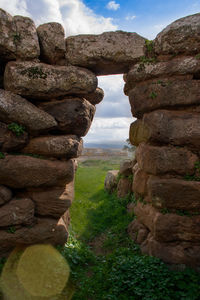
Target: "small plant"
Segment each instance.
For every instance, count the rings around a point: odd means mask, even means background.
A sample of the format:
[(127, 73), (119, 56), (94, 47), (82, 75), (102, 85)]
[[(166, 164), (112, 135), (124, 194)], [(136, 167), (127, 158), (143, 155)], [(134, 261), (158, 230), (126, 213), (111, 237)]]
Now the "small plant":
[(200, 58), (200, 53), (196, 55), (195, 58), (199, 60)]
[(16, 136), (20, 136), (24, 134), (25, 129), (24, 126), (18, 124), (13, 122), (14, 123), (12, 123), (8, 125), (8, 129), (12, 131), (14, 133), (15, 133)]
[(154, 42), (151, 40), (147, 40), (149, 39), (145, 40), (145, 44), (146, 48), (149, 53), (152, 53), (154, 49)]
[(45, 79), (47, 78), (47, 73), (43, 72), (42, 68), (40, 67), (31, 67), (27, 69), (22, 71), (21, 74), (24, 75), (28, 75), (28, 77), (34, 79), (38, 78)]
[(20, 42), (21, 40), (21, 35), (19, 33), (15, 33), (13, 36), (13, 40), (15, 44)]
[(170, 212), (168, 208), (163, 208), (161, 211), (162, 214), (169, 214)]
[(2, 152), (0, 152), (0, 159), (4, 159), (5, 158), (5, 154)]
[(152, 91), (149, 96), (151, 99), (155, 99), (157, 97), (157, 93)]
[(6, 231), (9, 233), (13, 234), (17, 231), (16, 230), (15, 226), (10, 226)]

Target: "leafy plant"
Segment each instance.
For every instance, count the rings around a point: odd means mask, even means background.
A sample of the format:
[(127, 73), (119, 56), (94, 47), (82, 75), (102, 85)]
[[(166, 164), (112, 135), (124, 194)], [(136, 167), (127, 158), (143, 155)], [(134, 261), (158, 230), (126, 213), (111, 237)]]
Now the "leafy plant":
[(149, 96), (151, 99), (155, 99), (157, 97), (157, 93), (153, 91), (152, 91)]
[(15, 44), (20, 42), (21, 40), (21, 35), (19, 33), (15, 33), (13, 36), (13, 40)]
[(16, 231), (16, 230), (15, 226), (11, 226), (6, 230), (9, 234), (10, 233), (14, 234)]
[(154, 48), (154, 42), (151, 40), (146, 39), (145, 41), (145, 45), (148, 52), (151, 53), (153, 52)]
[(5, 154), (2, 152), (0, 152), (0, 159), (4, 159), (5, 158)]
[(16, 136), (20, 136), (24, 134), (25, 130), (25, 127), (21, 125), (14, 122), (8, 125), (8, 129), (12, 131), (14, 133), (15, 133)]

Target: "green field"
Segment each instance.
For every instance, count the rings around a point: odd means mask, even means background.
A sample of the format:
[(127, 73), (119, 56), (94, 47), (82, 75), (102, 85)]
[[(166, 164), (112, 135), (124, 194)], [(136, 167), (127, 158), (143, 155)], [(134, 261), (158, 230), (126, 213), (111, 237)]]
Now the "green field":
[(139, 247), (130, 240), (126, 232), (127, 227), (133, 217), (127, 215), (126, 208), (128, 201), (134, 201), (133, 196), (128, 199), (117, 199), (116, 195), (110, 195), (104, 191), (104, 181), (107, 171), (111, 169), (115, 169), (119, 167), (119, 163), (115, 161), (94, 161), (90, 160), (80, 164), (76, 175), (75, 200), (70, 210), (71, 216), (70, 238), (66, 246), (61, 251), (71, 265), (71, 283), (75, 288), (74, 300), (170, 300), (176, 299), (195, 300), (200, 299), (200, 275), (193, 270), (187, 269), (182, 272), (174, 271), (169, 270), (167, 266), (157, 258), (145, 256), (140, 253)]

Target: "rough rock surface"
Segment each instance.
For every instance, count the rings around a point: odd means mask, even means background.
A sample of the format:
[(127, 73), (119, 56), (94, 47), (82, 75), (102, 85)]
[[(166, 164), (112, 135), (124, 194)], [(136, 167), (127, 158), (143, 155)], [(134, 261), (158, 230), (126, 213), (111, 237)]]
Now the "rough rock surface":
[(17, 225), (19, 224), (28, 225), (32, 224), (34, 220), (34, 203), (28, 198), (24, 198), (20, 199), (13, 199), (8, 203), (1, 207), (0, 212), (0, 227), (3, 227)]
[(129, 69), (131, 64), (133, 64), (138, 61), (140, 57), (145, 55), (145, 39), (137, 34), (135, 33), (130, 33), (119, 31), (115, 32), (106, 32), (102, 34), (98, 35), (80, 35), (68, 37), (66, 40), (66, 56), (67, 60), (70, 64), (85, 67), (90, 69), (94, 71), (98, 75), (118, 74), (127, 72)]
[(160, 209), (164, 209), (166, 208), (170, 210), (183, 210), (191, 212), (196, 212), (200, 211), (200, 202), (199, 198), (200, 190), (200, 182), (191, 181), (187, 181), (182, 179), (171, 178), (171, 179), (162, 178), (151, 176), (148, 182), (148, 192), (149, 190), (148, 198), (152, 203), (152, 205)]
[(124, 198), (130, 194), (132, 189), (132, 180), (131, 180), (127, 177), (125, 177), (120, 179), (117, 185), (117, 197), (120, 198)]
[(155, 50), (157, 54), (175, 54), (182, 53), (187, 54), (198, 53), (200, 48), (200, 29), (199, 25), (200, 19), (200, 13), (196, 13), (198, 14), (191, 15), (177, 20), (169, 25), (162, 31), (157, 36), (155, 40)]
[(117, 170), (110, 170), (112, 171), (108, 171), (105, 179), (104, 186), (105, 190), (106, 190), (110, 193), (114, 192), (114, 191), (117, 187), (117, 179), (119, 171)]
[(200, 84), (199, 80), (176, 80), (169, 78), (167, 78), (163, 80), (158, 80), (151, 83), (147, 82), (137, 86), (129, 92), (129, 100), (131, 107), (132, 115), (135, 117), (141, 117), (144, 113), (159, 109), (172, 107), (175, 108), (192, 105), (200, 105)]
[(56, 98), (70, 94), (87, 94), (96, 90), (97, 84), (97, 79), (95, 75), (90, 71), (86, 69), (81, 68), (72, 66), (58, 66), (48, 65), (43, 63), (31, 62), (25, 61), (27, 62), (9, 62), (6, 67), (4, 77), (4, 85), (5, 89), (20, 95), (34, 99), (43, 99), (43, 100), (56, 97)]
[(58, 136), (48, 136), (38, 137), (31, 139), (29, 143), (22, 151), (24, 153), (36, 154), (49, 157), (55, 157), (60, 158), (58, 157), (73, 158), (78, 157), (81, 153), (83, 145), (83, 140), (74, 135), (60, 135)]
[(128, 159), (124, 160), (120, 163), (120, 168), (119, 173), (122, 175), (127, 176), (132, 175), (133, 161), (134, 160)]
[(41, 56), (42, 60), (50, 64), (55, 64), (61, 59), (65, 58), (65, 50), (66, 52), (65, 45), (65, 34), (64, 29), (61, 24), (55, 22), (51, 22), (51, 23), (42, 24), (37, 28), (37, 32), (39, 40), (41, 51)]
[(12, 196), (12, 191), (5, 186), (1, 185), (0, 186), (0, 205), (4, 205), (2, 204), (6, 203), (11, 200)]
[(21, 136), (18, 136), (10, 130), (9, 130), (7, 125), (1, 122), (0, 123), (0, 150), (1, 152), (14, 151), (18, 150), (22, 148), (27, 144), (28, 140), (28, 136), (27, 131), (19, 135)]
[(144, 142), (148, 141), (148, 140), (150, 137), (150, 132), (148, 126), (146, 126), (141, 120), (137, 120), (132, 123), (131, 123), (129, 131), (129, 139), (131, 144), (137, 146), (141, 143)]
[(169, 173), (183, 175), (189, 174), (190, 175), (194, 174), (195, 170), (195, 164), (198, 160), (198, 156), (194, 154), (190, 151), (184, 148), (179, 148), (166, 146), (160, 147), (156, 146), (152, 146), (145, 143), (141, 143), (136, 150), (136, 156), (139, 167), (141, 169), (148, 173), (156, 175), (161, 174)]
[(84, 98), (92, 104), (94, 105), (98, 104), (102, 101), (104, 97), (104, 93), (103, 89), (102, 89), (98, 87), (97, 87), (95, 91), (92, 93), (90, 93), (86, 95), (84, 95)]
[(46, 216), (51, 216), (55, 218), (58, 218), (62, 216), (71, 205), (72, 202), (74, 197), (74, 184), (75, 183), (71, 182), (65, 186), (61, 187), (53, 187), (45, 189), (46, 190), (40, 189), (31, 189), (24, 193), (32, 199), (35, 204), (35, 206), (36, 214)]
[(36, 106), (32, 104), (25, 99), (16, 94), (0, 89), (0, 117), (1, 121), (8, 123), (15, 122), (24, 125), (28, 130), (33, 131), (41, 131), (53, 128), (57, 125), (56, 121), (52, 116), (36, 107)]
[(13, 17), (2, 9), (0, 9), (0, 53), (2, 58), (6, 60), (11, 59), (15, 59), (15, 55), (16, 47), (15, 45), (13, 36), (15, 31), (15, 27), (12, 18)]
[(73, 180), (74, 173), (74, 169), (73, 160), (63, 161), (53, 161), (26, 156), (21, 155), (17, 156), (13, 155), (6, 155), (4, 159), (0, 159), (0, 169), (5, 171), (0, 173), (0, 184), (6, 185), (17, 189), (22, 188), (28, 187), (51, 186), (63, 186)]
[(129, 224), (128, 229), (128, 233), (132, 240), (138, 244), (142, 244), (146, 239), (148, 235), (149, 231), (144, 225), (137, 221), (139, 220), (135, 219)]
[(136, 172), (134, 174), (132, 187), (132, 191), (135, 193), (135, 196), (139, 195), (138, 198), (143, 197), (147, 194), (147, 183), (149, 176), (149, 175), (142, 170), (138, 168)]
[(40, 104), (40, 108), (47, 112), (47, 113), (51, 115), (57, 120), (58, 124), (58, 129), (66, 134), (73, 134), (79, 136), (85, 136), (90, 128), (94, 115), (95, 111), (95, 107), (86, 100), (82, 98), (76, 98), (70, 97), (62, 100), (43, 103)]

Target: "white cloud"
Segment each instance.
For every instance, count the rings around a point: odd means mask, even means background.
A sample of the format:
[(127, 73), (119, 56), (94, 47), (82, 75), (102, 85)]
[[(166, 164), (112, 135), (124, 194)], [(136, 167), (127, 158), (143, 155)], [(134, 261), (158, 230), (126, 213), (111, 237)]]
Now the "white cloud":
[(134, 15), (128, 15), (124, 18), (128, 21), (130, 21), (135, 19), (137, 17)]
[(13, 1), (5, 0), (0, 0), (0, 7), (5, 10), (12, 15), (19, 15), (30, 16), (30, 14), (28, 13), (26, 0), (11, 0)]
[(107, 9), (116, 11), (117, 10), (120, 8), (120, 4), (119, 4), (114, 1), (112, 1), (108, 2), (108, 4), (106, 6)]

